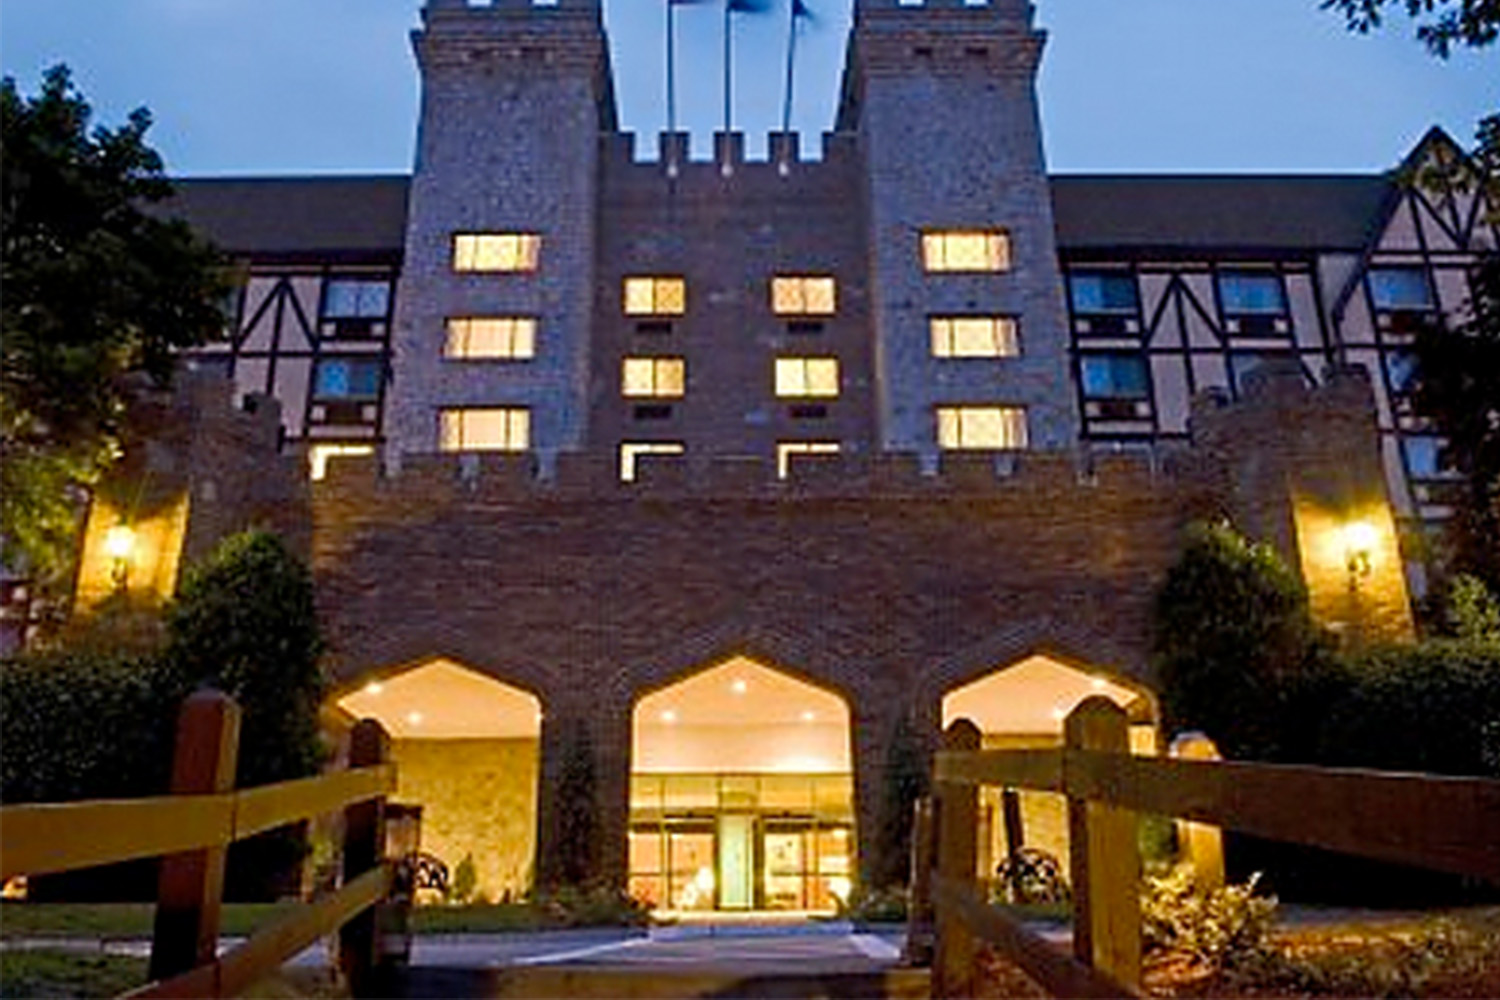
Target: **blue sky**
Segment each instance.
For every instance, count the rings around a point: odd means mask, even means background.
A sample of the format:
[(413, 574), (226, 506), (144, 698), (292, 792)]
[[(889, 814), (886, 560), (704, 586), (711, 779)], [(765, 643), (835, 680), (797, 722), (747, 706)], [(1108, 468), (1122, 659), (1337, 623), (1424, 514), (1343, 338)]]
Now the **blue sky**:
[[(1318, 10), (1318, 0), (1037, 0), (1039, 22), (1051, 35), (1039, 85), (1049, 164), (1057, 171), (1366, 171), (1391, 167), (1433, 123), (1468, 142), (1479, 115), (1500, 109), (1500, 49), (1435, 61), (1411, 38), (1411, 25), (1398, 17), (1382, 34), (1350, 36), (1336, 15)], [(396, 171), (409, 170), (419, 87), (407, 35), (418, 22), (419, 0), (5, 0), (0, 22), (0, 66), (29, 92), (45, 66), (65, 60), (104, 121), (115, 123), (134, 106), (147, 105), (157, 117), (152, 139), (176, 175)], [(623, 126), (649, 137), (664, 126), (662, 0), (604, 0)], [(736, 120), (755, 152), (780, 119), (787, 0), (773, 16), (741, 19), (736, 45)], [(710, 5), (680, 11), (679, 123), (693, 131), (694, 156), (704, 155), (721, 118), (720, 14)], [(800, 37), (794, 128), (812, 134), (831, 127), (851, 0), (808, 0), (820, 22)]]

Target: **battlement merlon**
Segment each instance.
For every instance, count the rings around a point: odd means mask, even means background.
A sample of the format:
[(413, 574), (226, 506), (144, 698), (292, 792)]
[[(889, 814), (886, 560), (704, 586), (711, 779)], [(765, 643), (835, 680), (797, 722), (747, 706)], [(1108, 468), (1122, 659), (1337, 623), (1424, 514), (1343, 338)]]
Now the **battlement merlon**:
[(657, 134), (656, 158), (637, 158), (636, 133), (616, 131), (602, 134), (600, 146), (601, 163), (612, 168), (636, 167), (651, 168), (674, 165), (682, 172), (696, 171), (722, 178), (722, 166), (773, 168), (792, 166), (814, 169), (826, 166), (842, 166), (854, 163), (858, 154), (856, 137), (847, 133), (824, 132), (821, 136), (822, 157), (818, 159), (804, 157), (800, 133), (775, 131), (767, 134), (767, 155), (763, 158), (746, 157), (744, 134), (715, 132), (713, 136), (713, 159), (697, 160), (691, 158), (689, 132), (662, 132)]
[(608, 71), (608, 59), (599, 0), (557, 0), (549, 5), (528, 0), (497, 0), (485, 6), (471, 6), (467, 0), (429, 0), (421, 13), (422, 26), (410, 35), (418, 61), (424, 71), (442, 67), (502, 66), (530, 73), (579, 68)]
[(866, 455), (794, 456), (785, 478), (778, 477), (773, 462), (761, 456), (694, 457), (655, 455), (639, 457), (634, 481), (621, 481), (614, 457), (576, 453), (559, 454), (553, 476), (544, 478), (533, 456), (502, 454), (405, 454), (398, 472), (384, 475), (375, 457), (338, 455), (329, 460), (325, 479), (312, 485), (318, 503), (363, 507), (389, 500), (422, 504), (551, 501), (582, 502), (745, 499), (794, 502), (821, 499), (913, 499), (950, 497), (1010, 499), (1021, 497), (1064, 499), (1069, 496), (1160, 498), (1176, 486), (1147, 456), (1134, 455), (1090, 456), (1075, 452), (1032, 452), (1008, 454), (945, 454), (935, 474), (925, 474), (917, 455), (901, 453)]

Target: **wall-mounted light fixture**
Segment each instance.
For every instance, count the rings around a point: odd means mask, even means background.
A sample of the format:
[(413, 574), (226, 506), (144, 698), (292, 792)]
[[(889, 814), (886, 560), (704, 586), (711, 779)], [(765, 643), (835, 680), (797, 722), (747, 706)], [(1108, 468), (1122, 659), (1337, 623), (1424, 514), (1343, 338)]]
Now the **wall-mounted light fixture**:
[(1346, 562), (1351, 578), (1357, 579), (1369, 576), (1372, 570), (1372, 557), (1379, 539), (1378, 532), (1374, 526), (1364, 520), (1347, 523), (1342, 530)]
[(122, 593), (127, 589), (130, 566), (134, 556), (136, 545), (136, 536), (134, 531), (128, 524), (122, 523), (106, 531), (104, 542), (104, 552), (110, 560), (110, 578), (116, 592)]

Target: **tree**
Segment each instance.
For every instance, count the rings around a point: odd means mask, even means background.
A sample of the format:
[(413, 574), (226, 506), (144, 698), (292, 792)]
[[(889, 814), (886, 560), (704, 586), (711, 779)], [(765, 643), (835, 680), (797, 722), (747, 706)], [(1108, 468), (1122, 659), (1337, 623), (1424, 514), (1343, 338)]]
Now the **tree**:
[(145, 108), (134, 111), (124, 126), (90, 128), (92, 109), (73, 87), (66, 66), (49, 69), (38, 95), (23, 99), (10, 76), (0, 83), (0, 274), (5, 292), (0, 304), (0, 560), (28, 570), (41, 581), (54, 580), (70, 566), (80, 498), (119, 455), (127, 408), (140, 374), (159, 387), (169, 382), (175, 351), (221, 334), (223, 325), (221, 305), (230, 286), (224, 259), (183, 223), (151, 217), (144, 208), (171, 195), (160, 157), (144, 140), (152, 120)]
[(1448, 443), (1448, 462), (1465, 477), (1461, 495), (1448, 528), (1452, 569), (1481, 577), (1491, 588), (1500, 592), (1500, 258), (1492, 255), (1480, 262), (1471, 279), (1471, 299), (1467, 318), (1450, 329), (1428, 324), (1417, 331), (1415, 346), (1414, 402), (1418, 412), (1429, 418)]
[(1382, 26), (1388, 7), (1402, 8), (1409, 17), (1418, 20), (1417, 37), (1437, 56), (1447, 58), (1454, 47), (1481, 48), (1492, 44), (1500, 35), (1500, 0), (1322, 0), (1323, 9), (1335, 9), (1344, 14), (1350, 28), (1363, 34)]
[(1311, 617), (1305, 588), (1295, 572), (1268, 545), (1251, 543), (1227, 525), (1193, 525), (1184, 549), (1156, 595), (1153, 615), (1152, 658), (1160, 679), (1167, 731), (1202, 730), (1215, 740), (1228, 758), (1281, 759), (1296, 755), (1301, 748), (1289, 745), (1300, 726), (1288, 716), (1289, 706), (1309, 704), (1310, 699), (1297, 696), (1328, 675), (1321, 669), (1328, 646)]
[(297, 778), (316, 773), (324, 755), (318, 732), (318, 713), (326, 685), (319, 663), (323, 647), (316, 614), (311, 573), (275, 534), (254, 530), (225, 538), (204, 563), (189, 570), (167, 616), (166, 660), (195, 684), (212, 686), (236, 699), (243, 712), (237, 783), (243, 787)]

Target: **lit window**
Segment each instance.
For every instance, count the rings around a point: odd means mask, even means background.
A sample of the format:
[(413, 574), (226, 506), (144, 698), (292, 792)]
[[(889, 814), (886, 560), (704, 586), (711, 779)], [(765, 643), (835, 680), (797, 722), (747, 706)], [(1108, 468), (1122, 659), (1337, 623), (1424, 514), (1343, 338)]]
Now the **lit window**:
[(529, 447), (530, 410), (522, 408), (498, 408), (445, 409), (440, 411), (440, 448), (444, 452), (467, 451), (524, 451)]
[(1138, 292), (1135, 278), (1131, 273), (1122, 271), (1076, 272), (1069, 276), (1070, 297), (1074, 312), (1081, 315), (1120, 314), (1135, 314), (1138, 310)]
[(624, 311), (626, 315), (682, 315), (686, 308), (686, 288), (685, 279), (678, 277), (638, 276), (624, 278)]
[(642, 455), (681, 455), (685, 453), (685, 445), (680, 442), (627, 442), (620, 445), (620, 479), (627, 482), (634, 481), (637, 473), (637, 462)]
[(937, 408), (938, 444), (944, 450), (1017, 450), (1026, 448), (1028, 439), (1025, 412), (1023, 408), (1006, 406), (957, 406)]
[(938, 231), (922, 233), (922, 251), (924, 270), (931, 272), (991, 272), (1004, 271), (1010, 269), (1010, 244), (1007, 234), (997, 231)]
[(1218, 277), (1218, 286), (1223, 314), (1228, 315), (1281, 315), (1286, 311), (1283, 287), (1279, 276), (1271, 272), (1223, 272)]
[(369, 444), (334, 444), (323, 443), (311, 445), (308, 454), (311, 480), (321, 480), (325, 478), (329, 458), (341, 456), (366, 456), (374, 454), (374, 446)]
[(390, 282), (386, 279), (373, 280), (350, 278), (332, 278), (326, 283), (321, 316), (326, 319), (384, 319), (388, 313), (390, 293)]
[(1087, 354), (1080, 358), (1080, 371), (1084, 397), (1091, 399), (1147, 399), (1150, 389), (1148, 370), (1145, 359), (1138, 354), (1112, 353), (1108, 354)]
[(381, 360), (372, 358), (326, 359), (318, 360), (314, 383), (314, 397), (318, 399), (373, 399), (378, 396), (383, 368)]
[(841, 453), (841, 446), (838, 442), (818, 441), (796, 441), (794, 442), (778, 442), (776, 448), (777, 470), (778, 477), (784, 479), (788, 477), (793, 455), (828, 455)]
[(529, 317), (468, 317), (448, 319), (447, 324), (447, 335), (444, 348), (444, 357), (455, 359), (529, 359), (534, 356), (537, 321)]
[(833, 398), (839, 396), (839, 367), (837, 358), (820, 358), (793, 357), (775, 359), (775, 392), (778, 397)]
[(819, 276), (776, 276), (771, 281), (771, 295), (773, 312), (779, 315), (830, 315), (836, 312), (836, 283), (834, 278)]
[(1013, 357), (1020, 355), (1016, 319), (1009, 317), (968, 317), (934, 317), (930, 319), (931, 350), (934, 357), (949, 358)]
[(626, 397), (673, 398), (684, 396), (685, 388), (685, 362), (683, 358), (669, 357), (629, 357), (622, 360), (621, 393)]
[(537, 270), (541, 237), (537, 234), (519, 233), (486, 233), (482, 234), (455, 234), (453, 238), (453, 269), (464, 272), (501, 272), (532, 271)]
[(1431, 311), (1434, 307), (1433, 293), (1425, 269), (1418, 267), (1387, 267), (1371, 269), (1368, 273), (1368, 282), (1375, 309), (1381, 311)]

